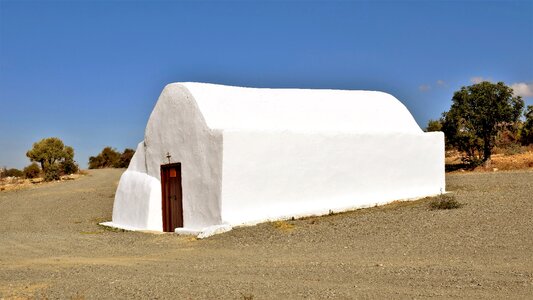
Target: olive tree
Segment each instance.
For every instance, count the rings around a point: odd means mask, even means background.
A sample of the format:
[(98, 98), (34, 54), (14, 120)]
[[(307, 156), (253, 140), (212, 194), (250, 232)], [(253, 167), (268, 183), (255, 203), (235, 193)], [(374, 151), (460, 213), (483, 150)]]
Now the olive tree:
[[(40, 164), (42, 169), (45, 174), (52, 172), (60, 174), (61, 168), (58, 164), (67, 165), (75, 164), (74, 159), (74, 150), (72, 147), (64, 145), (63, 141), (55, 137), (42, 139), (38, 142), (34, 143), (31, 150), (27, 151), (26, 155), (32, 162), (36, 162)], [(53, 176), (44, 176), (47, 178), (54, 179), (58, 178), (58, 174)]]
[(89, 169), (110, 168), (127, 168), (135, 152), (136, 151), (127, 147), (122, 154), (113, 148), (108, 146), (103, 149), (97, 156), (91, 156), (89, 159)]
[(514, 96), (512, 88), (506, 86), (503, 82), (493, 83), (486, 81), (462, 88), (454, 93), (452, 100), (452, 105), (449, 111), (443, 114), (444, 120), (442, 129), (446, 136), (448, 142), (459, 150), (465, 152), (468, 162), (475, 164), (483, 163), (488, 167), (491, 161), (491, 155), (497, 133), (502, 128), (507, 127), (511, 128), (519, 119), (524, 106), (524, 102), (520, 96)]
[(89, 169), (109, 168), (114, 166), (119, 160), (121, 154), (111, 147), (106, 147), (96, 156), (91, 156), (89, 159)]

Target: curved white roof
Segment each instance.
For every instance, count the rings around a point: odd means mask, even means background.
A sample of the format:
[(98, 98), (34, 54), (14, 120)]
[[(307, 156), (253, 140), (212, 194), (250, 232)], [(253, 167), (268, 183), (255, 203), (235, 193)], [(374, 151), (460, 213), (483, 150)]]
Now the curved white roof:
[(392, 95), (386, 93), (374, 91), (346, 90), (289, 89), (249, 88), (227, 86), (212, 84), (187, 82), (170, 84), (183, 86), (190, 91), (206, 121), (208, 127), (212, 129), (237, 130), (284, 130), (314, 132), (322, 131), (370, 133), (383, 132), (401, 132), (418, 133), (422, 131), (406, 107)]

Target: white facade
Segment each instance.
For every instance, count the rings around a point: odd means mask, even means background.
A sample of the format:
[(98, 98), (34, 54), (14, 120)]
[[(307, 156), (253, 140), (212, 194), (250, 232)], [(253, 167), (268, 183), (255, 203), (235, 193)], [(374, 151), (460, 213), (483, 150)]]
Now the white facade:
[(421, 130), (405, 106), (392, 96), (383, 92), (362, 91), (242, 88), (200, 83), (173, 83), (165, 87), (148, 121), (144, 141), (140, 143), (128, 169), (122, 176), (116, 193), (112, 221), (105, 224), (116, 227), (137, 230), (162, 230), (162, 217), (160, 172), (161, 166), (168, 163), (167, 152), (171, 155), (170, 162), (181, 162), (184, 228), (176, 230), (180, 232), (213, 232), (220, 228), (286, 218), (325, 214), (388, 203), (397, 200), (413, 199), (443, 193), (445, 189), (444, 166), (444, 135), (440, 132), (425, 133)]

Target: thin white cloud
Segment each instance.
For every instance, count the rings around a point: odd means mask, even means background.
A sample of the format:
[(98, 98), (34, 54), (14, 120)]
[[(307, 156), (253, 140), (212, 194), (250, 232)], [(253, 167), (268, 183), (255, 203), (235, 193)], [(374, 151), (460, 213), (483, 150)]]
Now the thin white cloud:
[(524, 82), (518, 82), (520, 83), (515, 83), (511, 85), (512, 90), (513, 88), (514, 93), (516, 96), (529, 97), (533, 97), (533, 82), (526, 83)]
[(471, 83), (477, 84), (478, 83), (482, 83), (480, 82), (487, 81), (492, 82), (492, 79), (490, 78), (486, 78), (479, 76), (475, 76), (477, 77), (471, 77), (470, 79)]
[(436, 81), (437, 85), (440, 86), (447, 86), (447, 84), (444, 80), (440, 80), (440, 79)]
[(419, 91), (424, 92), (426, 92), (430, 90), (431, 88), (431, 86), (429, 85), (424, 84), (419, 86)]

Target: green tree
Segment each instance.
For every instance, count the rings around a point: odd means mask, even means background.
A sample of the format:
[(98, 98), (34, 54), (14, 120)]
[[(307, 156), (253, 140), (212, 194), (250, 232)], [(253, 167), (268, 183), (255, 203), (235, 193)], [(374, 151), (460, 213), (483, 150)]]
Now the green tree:
[(136, 151), (130, 148), (126, 148), (120, 156), (119, 160), (115, 166), (113, 167), (120, 168), (127, 168), (132, 158)]
[(526, 110), (524, 114), (525, 118), (525, 121), (522, 128), (520, 137), (521, 139), (522, 144), (525, 145), (533, 144), (533, 105), (529, 105)]
[(444, 120), (440, 119), (438, 120), (429, 120), (425, 131), (427, 132), (442, 131), (443, 121)]
[[(42, 139), (41, 141), (34, 143), (31, 150), (27, 151), (26, 155), (31, 161), (40, 163), (42, 169), (45, 175), (45, 180), (58, 180), (60, 173), (70, 173), (75, 166), (77, 172), (77, 166), (74, 161), (74, 150), (72, 147), (64, 145), (63, 141), (55, 137)], [(63, 168), (67, 168), (67, 170), (63, 170)]]
[(63, 142), (58, 138), (52, 137), (50, 138), (45, 138), (38, 142), (34, 143), (31, 150), (27, 151), (26, 155), (32, 162), (36, 162), (40, 163), (42, 170), (46, 171), (46, 166), (50, 166), (65, 160), (69, 159), (73, 159), (74, 155), (74, 149), (69, 146), (65, 146)]
[(96, 156), (91, 156), (89, 159), (89, 169), (110, 168), (127, 168), (135, 152), (133, 149), (127, 148), (121, 153), (110, 147), (106, 147)]
[(92, 155), (89, 159), (89, 169), (107, 168), (111, 167), (115, 167), (119, 162), (121, 154), (114, 149), (110, 147), (105, 147), (96, 157)]
[(449, 111), (444, 113), (444, 123), (442, 129), (446, 136), (448, 142), (460, 150), (465, 152), (468, 162), (475, 164), (484, 163), (486, 167), (490, 166), (492, 149), (494, 146), (495, 138), (499, 130), (503, 127), (512, 127), (519, 119), (523, 109), (524, 103), (520, 96), (514, 96), (512, 88), (506, 86), (503, 82), (493, 83), (485, 81), (483, 82), (462, 88), (454, 93), (452, 100), (452, 105)]

